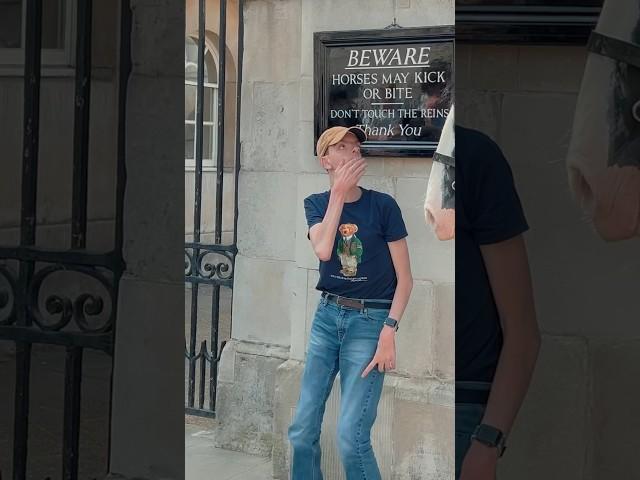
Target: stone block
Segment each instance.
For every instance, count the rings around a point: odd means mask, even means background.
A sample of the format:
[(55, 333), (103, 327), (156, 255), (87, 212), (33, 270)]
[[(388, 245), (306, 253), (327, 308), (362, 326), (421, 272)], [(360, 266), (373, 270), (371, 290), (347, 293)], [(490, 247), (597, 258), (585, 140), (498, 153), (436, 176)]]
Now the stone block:
[[(166, 1), (159, 9), (159, 5), (146, 2), (132, 2), (133, 19), (133, 34), (131, 53), (134, 73), (152, 77), (179, 77), (184, 78), (184, 65), (181, 60), (184, 56), (184, 30), (185, 26), (184, 3), (170, 5)], [(162, 14), (157, 13), (162, 10)]]
[(259, 0), (246, 3), (244, 15), (245, 24), (244, 28), (245, 34), (244, 44), (253, 46), (245, 50), (244, 59), (244, 70), (243, 74), (246, 81), (283, 82), (297, 81), (300, 71), (300, 60), (301, 56), (299, 39), (301, 34), (300, 27), (301, 6), (299, 0)]
[(518, 51), (517, 47), (509, 45), (474, 45), (471, 50), (470, 61), (470, 73), (473, 84), (473, 88), (478, 90), (505, 91), (513, 90), (517, 88), (517, 79)]
[(314, 97), (314, 93), (315, 87), (313, 78), (310, 76), (304, 76), (299, 79), (300, 91), (300, 95), (299, 120), (301, 121), (314, 123), (315, 115), (314, 110), (315, 106)]
[(590, 432), (588, 426), (590, 405), (588, 388), (587, 349), (585, 340), (577, 337), (558, 337), (545, 335), (531, 386), (511, 433), (507, 452), (499, 466), (499, 479), (517, 478), (524, 480), (531, 480), (549, 477), (575, 480), (589, 478), (584, 463), (589, 443), (588, 436)]
[(294, 272), (295, 277), (293, 289), (293, 293), (292, 306), (290, 315), (291, 329), (291, 342), (290, 358), (302, 361), (305, 357), (307, 313), (307, 300), (309, 292), (308, 285), (308, 269), (297, 267)]
[(217, 416), (219, 423), (216, 429), (215, 443), (217, 447), (259, 455), (266, 456), (271, 453), (273, 446), (273, 431), (274, 397), (276, 381), (276, 369), (288, 358), (288, 350), (278, 347), (250, 344), (233, 340), (225, 348), (224, 359), (228, 359), (231, 355), (235, 357), (231, 363), (221, 362), (220, 369), (222, 376), (218, 384), (217, 399)]
[[(392, 0), (355, 0), (345, 3), (337, 4), (331, 1), (302, 0), (301, 31), (301, 47), (300, 54), (302, 58), (300, 72), (304, 75), (309, 76), (313, 75), (314, 62), (313, 47), (313, 33), (323, 31), (356, 30), (378, 28), (383, 28), (392, 23), (394, 16), (394, 5)], [(341, 14), (336, 14), (338, 7)]]
[(299, 114), (299, 87), (297, 83), (249, 82), (243, 87), (243, 101), (242, 120), (244, 127), (241, 131), (242, 150), (242, 167), (245, 170), (277, 172), (292, 172), (297, 168), (299, 151), (299, 139), (296, 133), (299, 126), (298, 118)]
[(330, 189), (329, 179), (326, 173), (318, 174), (299, 174), (297, 177), (297, 198), (295, 202), (295, 219), (296, 217), (295, 241), (296, 245), (295, 254), (296, 263), (301, 267), (309, 269), (318, 269), (319, 262), (313, 250), (310, 240), (307, 238), (308, 230), (304, 208), (304, 199), (311, 194), (327, 191)]
[(291, 330), (290, 321), (290, 315), (293, 298), (295, 276), (295, 264), (290, 262), (259, 259), (238, 255), (236, 258), (233, 303), (233, 317), (232, 338), (240, 340), (278, 345), (289, 347)]
[(396, 397), (394, 406), (393, 431), (393, 441), (395, 456), (393, 475), (389, 478), (396, 480), (448, 480), (453, 477), (454, 467), (454, 410), (453, 405), (433, 405), (424, 401), (406, 400)]
[(239, 182), (240, 195), (239, 200), (238, 235), (238, 248), (240, 253), (246, 256), (284, 260), (286, 261), (295, 259), (295, 246), (296, 232), (293, 225), (297, 210), (295, 201), (297, 180), (296, 175), (289, 173), (266, 173), (241, 171)]
[[(129, 98), (136, 100), (128, 105), (127, 176), (127, 186), (125, 196), (125, 205), (136, 205), (136, 208), (125, 208), (124, 229), (125, 240), (124, 254), (128, 270), (132, 275), (157, 280), (166, 279), (170, 281), (184, 282), (184, 262), (175, 252), (184, 248), (184, 209), (182, 202), (175, 202), (175, 198), (183, 198), (184, 183), (174, 181), (184, 176), (184, 165), (174, 160), (183, 156), (183, 148), (176, 138), (182, 138), (184, 126), (181, 121), (167, 122), (166, 111), (173, 105), (181, 112), (183, 98), (175, 98), (172, 88), (176, 80), (171, 80), (133, 76), (129, 81)], [(150, 238), (156, 239), (156, 248), (149, 249)], [(149, 125), (154, 125), (153, 135), (149, 133)]]
[(640, 443), (637, 433), (640, 427), (640, 418), (637, 413), (640, 400), (640, 389), (636, 380), (640, 375), (640, 341), (637, 337), (632, 339), (599, 340), (591, 344), (590, 353), (591, 378), (593, 379), (592, 428), (589, 437), (592, 443), (591, 454), (593, 458), (593, 479), (626, 478), (640, 477), (640, 466), (635, 460), (640, 449)]
[(288, 439), (288, 430), (299, 395), (299, 390), (304, 367), (304, 363), (294, 360), (288, 360), (281, 364), (276, 371), (274, 401), (272, 461), (273, 465), (273, 478), (277, 480), (289, 480), (290, 450)]
[[(455, 79), (456, 95), (463, 90), (470, 90), (475, 88), (474, 78), (471, 72), (470, 65), (473, 46), (468, 44), (457, 44), (455, 48)], [(456, 109), (460, 108), (457, 104)]]
[(435, 286), (435, 311), (436, 311), (431, 338), (433, 339), (432, 356), (433, 354), (433, 373), (436, 377), (450, 380), (455, 378), (455, 283), (444, 283)]
[(307, 270), (307, 299), (306, 306), (305, 339), (305, 356), (306, 354), (309, 337), (316, 310), (319, 304), (321, 292), (316, 289), (316, 286), (319, 280), (319, 270)]
[(519, 58), (517, 71), (518, 79), (518, 89), (529, 91), (564, 92), (577, 93), (580, 88), (587, 55), (586, 49), (582, 46), (529, 46), (519, 46)]
[(463, 126), (479, 130), (493, 139), (498, 139), (500, 131), (500, 126), (502, 103), (502, 94), (493, 92), (484, 92), (474, 89), (468, 89), (458, 88), (456, 92), (456, 121)]
[(404, 27), (419, 27), (427, 25), (431, 25), (435, 26), (442, 25), (453, 25), (455, 22), (455, 8), (453, 0), (405, 0), (405, 6), (398, 3), (396, 12), (397, 18), (397, 23)]
[(141, 281), (125, 275), (120, 283), (113, 374), (111, 430), (111, 456), (110, 471), (132, 478), (182, 478), (184, 471), (184, 463), (176, 460), (177, 452), (182, 452), (184, 423), (182, 416), (175, 413), (184, 410), (184, 390), (175, 386), (184, 385), (184, 353), (182, 341), (183, 325), (175, 320), (184, 316), (184, 281), (174, 283)]
[(407, 376), (426, 377), (430, 375), (433, 369), (433, 351), (435, 340), (432, 334), (434, 329), (435, 315), (434, 288), (430, 281), (415, 281), (410, 299), (400, 324), (399, 330), (396, 336), (397, 370), (398, 374)]
[[(379, 176), (370, 174), (367, 171), (367, 174), (363, 176), (359, 184), (360, 185), (365, 188), (375, 190), (379, 192), (387, 193), (392, 196), (395, 196), (395, 183), (393, 178)], [(370, 163), (376, 163), (375, 161), (369, 160)], [(372, 167), (376, 168), (377, 164)]]
[(438, 240), (430, 227), (426, 224), (424, 216), (424, 200), (427, 186), (425, 179), (415, 178), (398, 178), (397, 183), (397, 194), (396, 199), (401, 209), (408, 233), (407, 241), (410, 255), (412, 272), (414, 279), (427, 280), (439, 282), (452, 282), (454, 278), (454, 241), (442, 241)]
[(431, 162), (422, 157), (418, 158), (411, 157), (407, 158), (395, 157), (384, 158), (383, 169), (380, 175), (385, 176), (403, 178), (423, 178), (426, 185), (430, 170)]
[[(298, 173), (313, 173), (322, 174), (326, 177), (326, 172), (322, 166), (318, 158), (315, 154), (315, 148), (316, 144), (315, 140), (314, 125), (313, 121), (301, 121), (298, 126), (299, 149), (298, 168)], [(328, 178), (326, 184), (328, 189)]]

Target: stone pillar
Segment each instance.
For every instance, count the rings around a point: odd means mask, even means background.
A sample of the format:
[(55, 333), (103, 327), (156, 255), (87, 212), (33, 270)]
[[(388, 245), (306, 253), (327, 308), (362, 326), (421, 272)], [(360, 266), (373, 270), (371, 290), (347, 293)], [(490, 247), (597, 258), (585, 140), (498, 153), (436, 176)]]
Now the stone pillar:
[(120, 283), (113, 380), (111, 458), (110, 472), (117, 477), (152, 479), (184, 479), (183, 415), (175, 412), (184, 412), (184, 359), (183, 346), (184, 320), (183, 208), (182, 203), (184, 183), (183, 150), (183, 56), (184, 6), (170, 0), (148, 1), (132, 0), (133, 24), (131, 44), (133, 65), (128, 89), (126, 162), (127, 174), (124, 227), (124, 257), (127, 267)]

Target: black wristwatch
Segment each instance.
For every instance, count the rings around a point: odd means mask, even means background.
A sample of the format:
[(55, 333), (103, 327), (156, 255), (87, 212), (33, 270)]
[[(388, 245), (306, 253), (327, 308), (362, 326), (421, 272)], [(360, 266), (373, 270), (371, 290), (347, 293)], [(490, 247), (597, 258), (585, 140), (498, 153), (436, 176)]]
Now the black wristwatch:
[(398, 321), (389, 317), (387, 317), (384, 322), (384, 324), (395, 329), (396, 333), (398, 330)]
[(502, 456), (506, 448), (506, 437), (502, 431), (492, 426), (485, 424), (479, 424), (475, 429), (471, 437), (471, 440), (475, 440), (487, 446), (497, 448), (499, 456), (500, 458)]

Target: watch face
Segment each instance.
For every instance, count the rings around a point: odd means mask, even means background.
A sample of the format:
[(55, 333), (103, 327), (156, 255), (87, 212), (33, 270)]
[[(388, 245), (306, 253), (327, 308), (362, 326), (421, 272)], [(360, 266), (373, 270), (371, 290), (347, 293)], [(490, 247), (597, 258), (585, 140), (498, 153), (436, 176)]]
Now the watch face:
[(503, 437), (502, 432), (498, 429), (488, 425), (480, 424), (476, 429), (474, 436), (480, 441), (489, 445), (494, 446), (498, 446)]

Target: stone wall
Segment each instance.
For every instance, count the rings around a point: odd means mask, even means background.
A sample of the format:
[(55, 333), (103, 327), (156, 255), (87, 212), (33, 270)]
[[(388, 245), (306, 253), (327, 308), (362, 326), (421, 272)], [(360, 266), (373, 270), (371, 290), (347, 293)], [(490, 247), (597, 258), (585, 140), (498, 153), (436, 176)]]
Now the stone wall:
[[(453, 1), (372, 1), (250, 0), (245, 3), (245, 44), (242, 95), (241, 170), (239, 192), (238, 256), (235, 273), (233, 335), (222, 356), (218, 398), (219, 446), (266, 455), (273, 453), (275, 478), (287, 478), (288, 450), (286, 431), (297, 399), (311, 318), (320, 294), (314, 288), (318, 277), (317, 262), (307, 239), (302, 201), (308, 194), (329, 189), (328, 178), (313, 154), (313, 31), (385, 28), (395, 18), (402, 27), (453, 24)], [(392, 194), (400, 204), (407, 227), (415, 287), (398, 336), (398, 373), (387, 376), (373, 442), (386, 478), (449, 478), (452, 470), (453, 432), (453, 362), (454, 242), (439, 242), (425, 225), (422, 208), (430, 166), (430, 159), (371, 157), (362, 185)], [(328, 403), (323, 439), (324, 471), (327, 478), (341, 478), (342, 470), (335, 454), (334, 437), (339, 388), (335, 388)]]
[(512, 434), (509, 450), (502, 463), (499, 478), (538, 479), (543, 477), (573, 479), (633, 478), (640, 474), (638, 466), (627, 461), (634, 456), (633, 447), (637, 422), (634, 407), (640, 400), (638, 389), (629, 386), (630, 375), (637, 365), (640, 325), (632, 320), (640, 317), (640, 306), (636, 300), (640, 268), (636, 241), (608, 244), (598, 238), (570, 195), (564, 161), (569, 141), (573, 115), (586, 55), (584, 47), (459, 45), (457, 49), (457, 115), (461, 124), (482, 130), (497, 141), (512, 166), (517, 186), (531, 229), (526, 235), (534, 283), (538, 319), (543, 335), (541, 354), (531, 389)]

